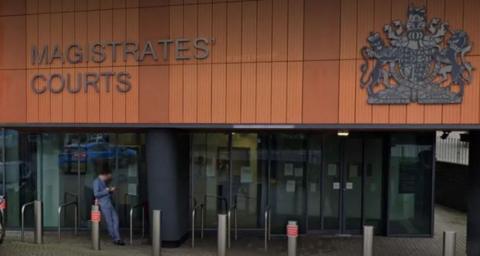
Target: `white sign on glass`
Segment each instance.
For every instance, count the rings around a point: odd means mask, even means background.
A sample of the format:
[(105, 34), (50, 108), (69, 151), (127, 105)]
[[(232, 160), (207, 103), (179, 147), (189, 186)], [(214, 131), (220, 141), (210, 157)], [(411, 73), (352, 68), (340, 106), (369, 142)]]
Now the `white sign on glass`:
[(296, 188), (296, 184), (295, 180), (288, 180), (286, 184), (286, 192), (290, 193), (294, 193)]
[(286, 163), (284, 166), (284, 176), (293, 176), (294, 174), (294, 167), (292, 163)]

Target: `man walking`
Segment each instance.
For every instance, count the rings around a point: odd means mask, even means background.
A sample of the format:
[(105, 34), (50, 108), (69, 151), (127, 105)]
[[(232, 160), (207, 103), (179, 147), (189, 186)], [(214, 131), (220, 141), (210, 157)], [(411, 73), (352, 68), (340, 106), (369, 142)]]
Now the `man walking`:
[(110, 187), (106, 185), (112, 180), (112, 175), (111, 171), (107, 165), (104, 165), (100, 172), (98, 176), (93, 182), (93, 186), (94, 194), (96, 201), (100, 206), (101, 211), (107, 224), (108, 231), (112, 239), (114, 244), (122, 246), (126, 243), (121, 239), (119, 231), (119, 220), (118, 215), (112, 203), (112, 199), (111, 194), (115, 191), (115, 187)]

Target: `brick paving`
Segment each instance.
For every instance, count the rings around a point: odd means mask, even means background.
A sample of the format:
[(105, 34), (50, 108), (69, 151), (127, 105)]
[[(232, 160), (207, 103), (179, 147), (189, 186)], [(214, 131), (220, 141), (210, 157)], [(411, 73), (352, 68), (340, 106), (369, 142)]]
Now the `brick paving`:
[[(47, 234), (44, 245), (36, 245), (26, 242), (19, 242), (18, 233), (9, 233), (7, 239), (4, 244), (0, 245), (0, 256), (78, 256), (85, 255), (114, 256), (138, 256), (150, 255), (150, 246), (139, 241), (133, 246), (117, 247), (108, 242), (107, 238), (103, 239), (102, 250), (97, 252), (91, 250), (91, 245), (87, 233), (77, 237), (68, 235), (59, 242), (54, 234)], [(466, 229), (466, 218), (465, 214), (441, 207), (437, 207), (435, 216), (436, 220), (435, 227), (435, 238), (397, 238), (375, 237), (374, 244), (374, 254), (381, 256), (385, 255), (392, 256), (437, 256), (442, 255), (442, 230), (452, 230), (457, 231), (457, 255), (465, 255)], [(361, 237), (329, 237), (311, 235), (299, 238), (299, 248), (298, 255), (307, 256), (311, 255), (342, 256), (361, 255), (362, 241)], [(273, 238), (268, 252), (264, 251), (262, 238), (251, 238), (241, 238), (237, 241), (232, 241), (232, 248), (228, 251), (229, 256), (261, 255), (276, 256), (286, 255), (286, 240), (282, 238)], [(162, 250), (162, 255), (173, 256), (186, 255), (199, 256), (216, 255), (215, 237), (210, 237), (203, 240), (197, 239), (197, 248), (193, 249), (189, 248), (191, 242), (188, 241), (180, 248)], [(30, 242), (32, 237), (27, 236)]]

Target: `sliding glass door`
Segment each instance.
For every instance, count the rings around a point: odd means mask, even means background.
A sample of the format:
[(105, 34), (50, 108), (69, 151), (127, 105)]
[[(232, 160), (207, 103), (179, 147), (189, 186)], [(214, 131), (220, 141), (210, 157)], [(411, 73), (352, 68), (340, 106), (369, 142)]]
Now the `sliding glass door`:
[(355, 234), (360, 232), (364, 224), (374, 225), (377, 231), (383, 232), (383, 199), (382, 195), (384, 146), (382, 137), (356, 134), (345, 137), (338, 136), (333, 134), (314, 134), (309, 136), (308, 143), (307, 198), (308, 204), (308, 231), (336, 234)]

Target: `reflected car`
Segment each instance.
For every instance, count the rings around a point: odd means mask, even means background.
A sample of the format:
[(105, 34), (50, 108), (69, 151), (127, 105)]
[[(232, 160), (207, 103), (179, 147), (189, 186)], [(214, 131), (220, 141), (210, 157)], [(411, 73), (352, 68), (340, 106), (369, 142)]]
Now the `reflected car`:
[(128, 147), (116, 146), (102, 142), (92, 142), (94, 143), (79, 144), (72, 144), (65, 146), (63, 152), (59, 154), (59, 165), (61, 169), (68, 173), (77, 173), (76, 166), (79, 163), (81, 168), (81, 173), (85, 173), (86, 171), (85, 165), (89, 163), (94, 163), (98, 161), (104, 161), (112, 163), (110, 164), (115, 164), (115, 156), (118, 155), (118, 163), (120, 168), (125, 167), (134, 162), (137, 155), (136, 151)]

